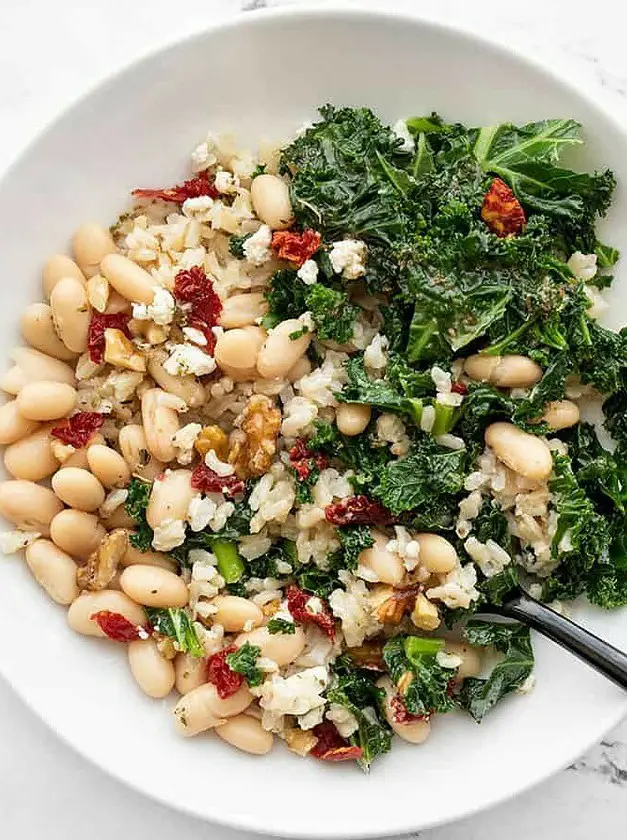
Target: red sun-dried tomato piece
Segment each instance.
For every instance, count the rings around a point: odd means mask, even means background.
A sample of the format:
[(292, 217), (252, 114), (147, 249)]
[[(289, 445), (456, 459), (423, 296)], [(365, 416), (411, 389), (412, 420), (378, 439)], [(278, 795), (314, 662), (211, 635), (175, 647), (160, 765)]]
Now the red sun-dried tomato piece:
[(140, 639), (147, 639), (149, 634), (146, 629), (131, 622), (127, 618), (121, 614), (107, 610), (103, 610), (95, 613), (90, 616), (91, 620), (94, 620), (107, 637), (113, 640), (123, 642), (131, 642)]
[(429, 714), (423, 715), (416, 715), (409, 712), (404, 701), (399, 694), (395, 694), (390, 701), (391, 710), (395, 722), (401, 724), (406, 724), (421, 721), (427, 721), (431, 718)]
[(329, 638), (334, 639), (335, 635), (335, 621), (329, 605), (321, 598), (301, 590), (295, 584), (287, 588), (286, 596), (288, 609), (295, 621), (307, 624), (313, 624), (319, 627)]
[(318, 740), (311, 750), (309, 754), (319, 759), (329, 761), (337, 761), (356, 760), (362, 757), (363, 751), (361, 747), (350, 745), (345, 739), (341, 737), (335, 726), (330, 721), (324, 721), (314, 727), (312, 731)]
[(219, 198), (219, 193), (214, 184), (209, 181), (209, 177), (206, 173), (202, 173), (188, 180), (181, 184), (169, 188), (147, 189), (136, 189), (132, 191), (133, 197), (143, 199), (158, 199), (177, 203), (181, 203), (190, 198), (194, 198), (204, 196), (208, 196), (214, 199)]
[(481, 217), (492, 232), (501, 238), (516, 235), (522, 232), (526, 223), (524, 209), (509, 186), (501, 178), (495, 178), (484, 198), (481, 210)]
[(395, 521), (393, 514), (379, 502), (371, 499), (364, 495), (356, 495), (328, 505), (325, 509), (325, 517), (328, 522), (337, 526), (353, 524), (371, 524), (388, 525)]
[(88, 442), (96, 431), (103, 425), (105, 419), (103, 415), (95, 412), (79, 412), (63, 422), (63, 425), (52, 428), (51, 434), (66, 444), (74, 447), (77, 449), (84, 447)]
[(192, 487), (200, 492), (209, 493), (214, 493), (221, 492), (231, 497), (244, 491), (245, 487), (245, 483), (234, 475), (222, 476), (219, 475), (203, 463), (200, 463), (193, 471), (191, 481)]
[(195, 266), (189, 269), (178, 272), (175, 278), (174, 295), (179, 302), (191, 304), (191, 308), (187, 316), (188, 325), (202, 331), (207, 340), (207, 352), (212, 353), (215, 348), (216, 338), (211, 328), (218, 324), (220, 314), (222, 310), (222, 302), (213, 288), (213, 284), (201, 266)]
[(232, 670), (226, 661), (226, 657), (237, 650), (236, 646), (232, 645), (215, 654), (208, 659), (206, 671), (207, 680), (215, 686), (219, 697), (224, 700), (236, 693), (242, 687), (245, 677), (241, 674)]
[(279, 258), (293, 263), (299, 268), (318, 251), (322, 241), (320, 233), (311, 229), (305, 229), (302, 233), (287, 231), (276, 231), (273, 233), (271, 245), (276, 252)]
[(94, 312), (91, 318), (88, 331), (88, 347), (90, 358), (95, 364), (100, 364), (104, 361), (105, 339), (105, 331), (110, 328), (120, 330), (127, 338), (131, 338), (128, 326), (130, 315), (123, 313), (100, 313)]
[(307, 480), (314, 469), (323, 470), (328, 466), (328, 458), (322, 453), (309, 450), (304, 440), (299, 438), (294, 445), (289, 451), (289, 457), (291, 466), (301, 480)]
[(468, 387), (464, 383), (457, 381), (459, 382), (453, 382), (451, 386), (451, 391), (458, 394), (465, 395), (468, 393)]

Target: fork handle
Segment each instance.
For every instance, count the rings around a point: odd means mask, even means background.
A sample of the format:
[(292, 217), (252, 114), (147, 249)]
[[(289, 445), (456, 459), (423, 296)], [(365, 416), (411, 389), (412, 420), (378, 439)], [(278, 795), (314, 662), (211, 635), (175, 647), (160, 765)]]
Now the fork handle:
[(522, 593), (507, 601), (496, 610), (499, 614), (521, 621), (574, 654), (620, 687), (627, 690), (627, 654), (578, 625), (525, 593)]

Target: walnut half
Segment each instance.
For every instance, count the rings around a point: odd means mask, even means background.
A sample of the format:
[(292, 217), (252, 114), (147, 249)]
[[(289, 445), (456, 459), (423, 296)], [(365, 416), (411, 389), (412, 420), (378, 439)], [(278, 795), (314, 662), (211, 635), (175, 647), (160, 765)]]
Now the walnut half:
[(231, 437), (231, 447), (228, 460), (234, 467), (237, 477), (243, 480), (256, 476), (264, 475), (270, 468), (277, 448), (277, 439), (281, 422), (281, 413), (266, 395), (256, 394), (249, 398), (240, 419), (240, 430), (233, 433)]
[(84, 590), (97, 591), (106, 588), (115, 575), (120, 561), (126, 551), (128, 543), (127, 531), (123, 529), (116, 529), (107, 534), (98, 548), (89, 557), (85, 565), (77, 569), (77, 582), (79, 587)]

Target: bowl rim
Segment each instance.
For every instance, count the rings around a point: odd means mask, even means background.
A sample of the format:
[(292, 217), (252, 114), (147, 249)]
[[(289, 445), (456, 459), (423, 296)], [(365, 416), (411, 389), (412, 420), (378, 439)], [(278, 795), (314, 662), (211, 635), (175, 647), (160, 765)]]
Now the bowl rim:
[[(565, 62), (529, 54), (520, 43), (504, 45), (494, 33), (485, 34), (470, 24), (438, 21), (422, 10), (367, 7), (337, 0), (321, 5), (313, 0), (300, 3), (247, 10), (234, 10), (212, 23), (186, 33), (160, 39), (89, 85), (77, 95), (61, 103), (59, 110), (41, 124), (32, 137), (0, 170), (0, 186), (58, 123), (80, 107), (94, 94), (116, 84), (132, 68), (161, 54), (212, 34), (248, 26), (253, 28), (282, 19), (360, 19), (364, 21), (403, 21), (459, 38), (531, 69), (585, 101), (588, 107), (612, 123), (627, 145), (627, 114), (625, 104), (617, 94), (568, 67)], [(160, 796), (113, 768), (102, 765), (79, 744), (69, 739), (48, 716), (44, 704), (39, 704), (6, 676), (0, 662), (0, 676), (26, 706), (65, 744), (99, 771), (152, 801), (190, 817), (219, 826), (266, 836), (321, 839), (381, 838), (380, 831), (364, 828), (356, 832), (303, 831), (299, 826), (290, 827), (289, 835), (281, 826), (259, 825), (255, 817), (203, 813), (187, 805)], [(566, 759), (549, 763), (541, 773), (515, 790), (489, 797), (450, 818), (443, 816), (418, 825), (409, 823), (394, 828), (384, 836), (393, 837), (458, 822), (509, 801), (534, 788), (576, 760), (584, 752), (578, 747)], [(599, 723), (599, 738), (627, 717), (627, 696), (616, 713), (608, 713)], [(595, 740), (586, 745), (584, 751), (597, 744)]]

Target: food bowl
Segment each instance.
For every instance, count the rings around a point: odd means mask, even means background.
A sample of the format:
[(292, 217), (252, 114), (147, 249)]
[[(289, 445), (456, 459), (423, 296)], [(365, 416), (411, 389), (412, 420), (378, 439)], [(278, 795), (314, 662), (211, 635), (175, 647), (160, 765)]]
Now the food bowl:
[[(324, 103), (371, 106), (388, 120), (433, 110), (473, 125), (571, 116), (583, 123), (587, 141), (582, 165), (614, 168), (620, 184), (627, 181), (627, 131), (585, 94), (543, 68), (471, 35), (409, 17), (387, 13), (287, 9), (243, 16), (140, 59), (89, 94), (42, 133), (0, 182), (0, 211), (4, 280), (0, 292), (2, 323), (0, 351), (4, 359), (19, 340), (17, 324), (24, 305), (39, 298), (41, 266), (47, 254), (67, 248), (71, 231), (84, 219), (114, 222), (135, 185), (176, 182), (186, 170), (187, 154), (208, 130), (233, 130), (244, 143), (255, 144), (260, 137), (286, 139)], [(400, 745), (377, 763), (368, 777), (351, 766), (302, 760), (280, 747), (261, 760), (238, 752), (209, 735), (192, 740), (179, 739), (168, 720), (172, 700), (148, 701), (132, 684), (125, 659), (114, 646), (72, 634), (63, 610), (47, 600), (17, 557), (0, 564), (0, 588), (5, 595), (0, 621), (4, 643), (0, 671), (35, 712), (85, 757), (133, 788), (181, 811), (233, 827), (294, 837), (365, 837), (408, 832), (460, 818), (513, 796), (558, 770), (602, 736), (627, 710), (624, 694), (553, 645), (537, 638), (537, 685), (531, 696), (505, 701), (482, 726), (456, 714), (434, 723), (432, 736), (424, 746)], [(618, 646), (627, 647), (627, 612), (606, 613), (584, 606), (575, 613), (581, 622)], [(604, 224), (604, 238), (623, 248), (627, 206), (620, 187), (610, 217)], [(619, 280), (609, 294), (611, 327), (627, 322), (627, 285)]]

